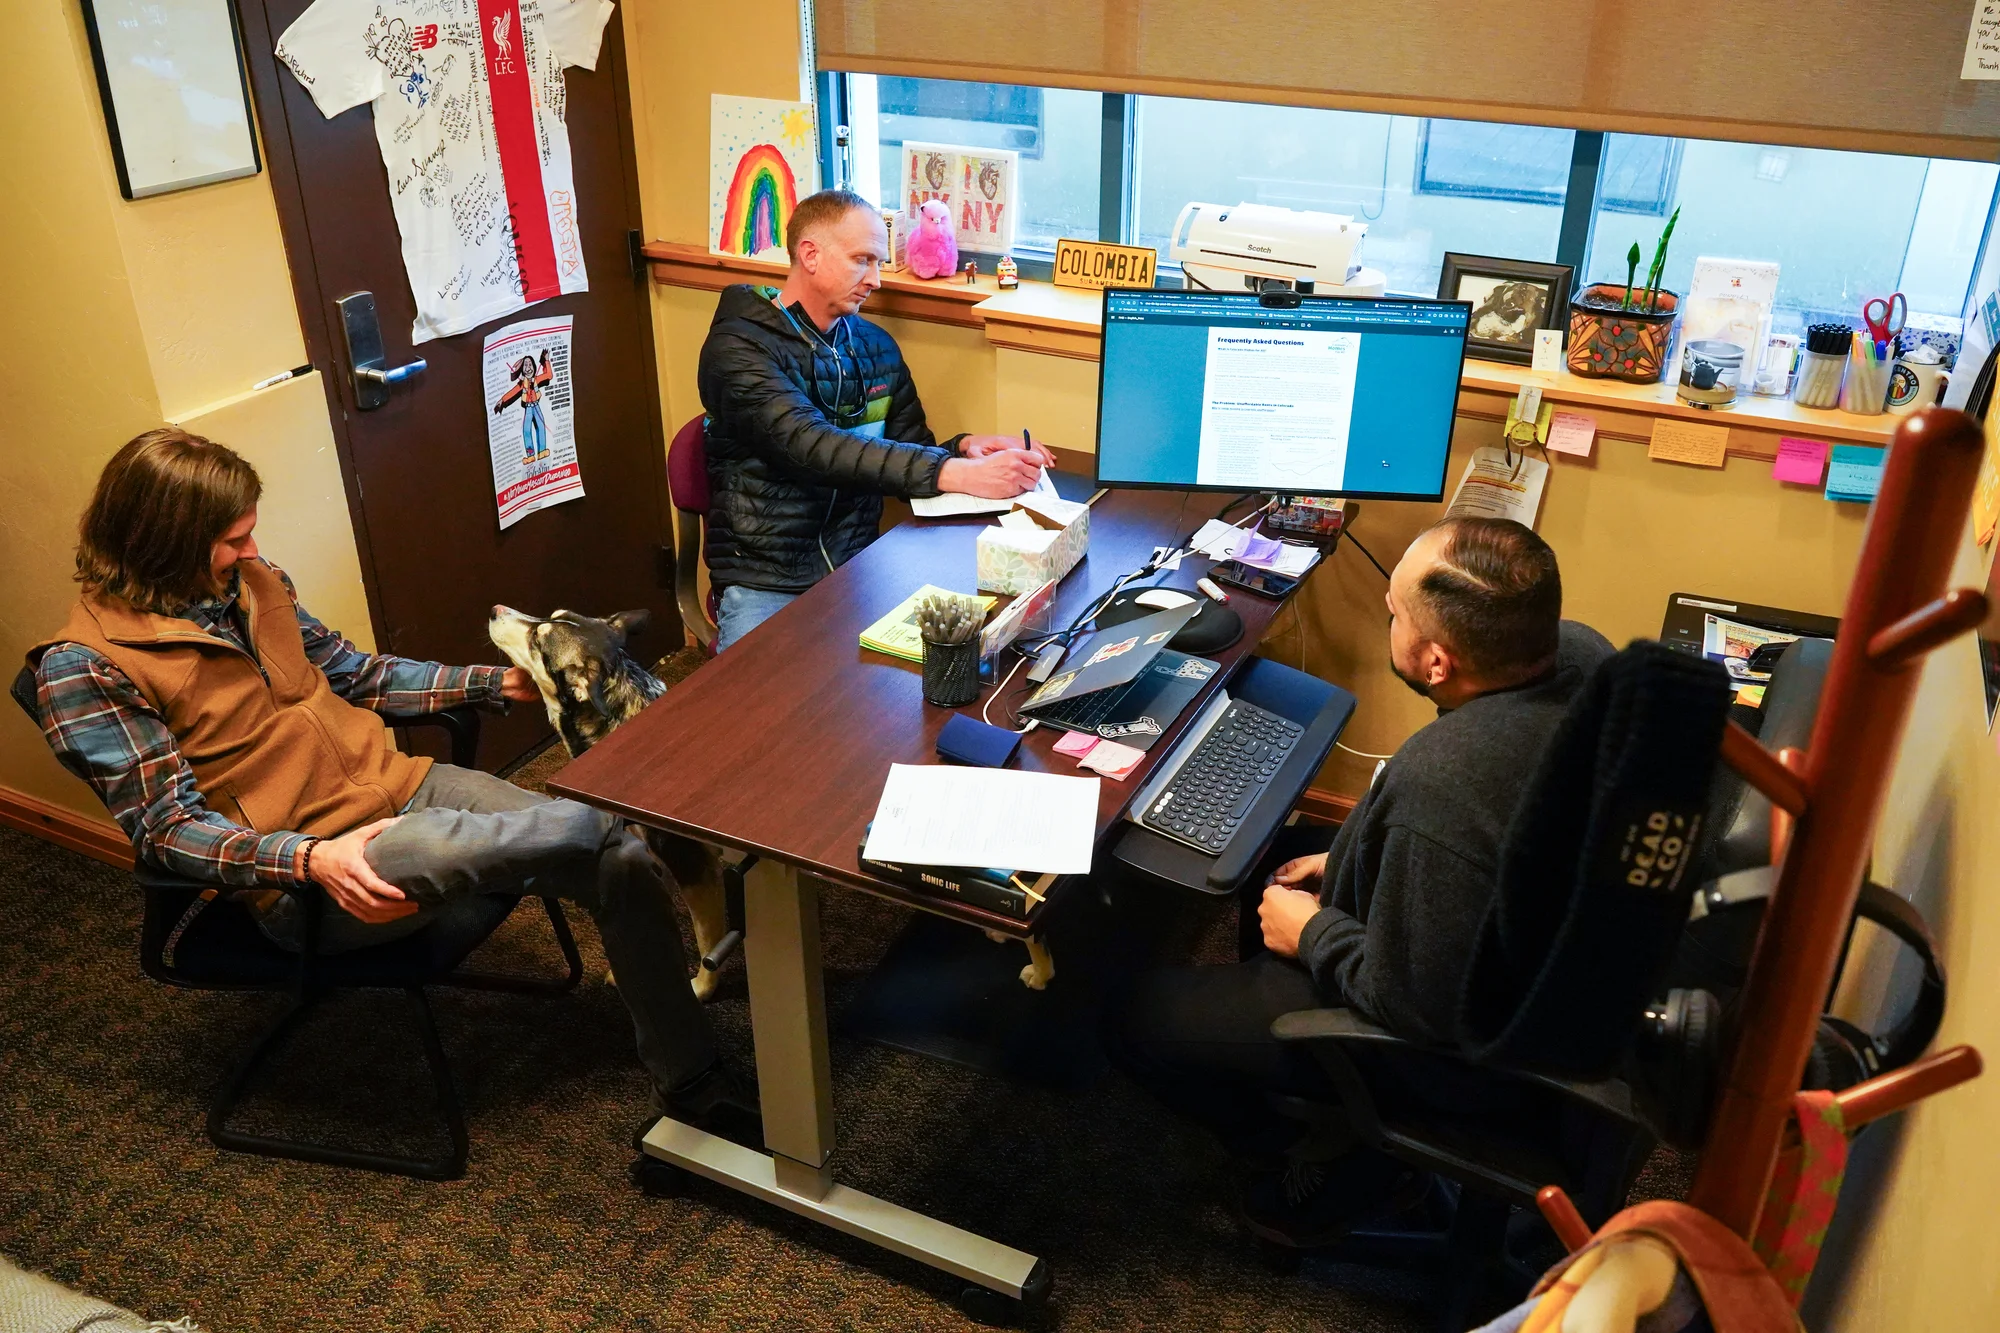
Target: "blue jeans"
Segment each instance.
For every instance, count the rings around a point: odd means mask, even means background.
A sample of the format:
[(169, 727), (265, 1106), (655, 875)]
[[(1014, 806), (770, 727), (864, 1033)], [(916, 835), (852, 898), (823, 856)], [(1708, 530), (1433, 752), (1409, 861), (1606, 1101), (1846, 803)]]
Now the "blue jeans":
[(719, 654), (796, 599), (799, 594), (778, 592), (734, 585), (723, 588), (718, 605), (718, 632), (714, 650)]
[(544, 415), (540, 403), (524, 404), (522, 427), (524, 450), (524, 461), (532, 461), (547, 454), (547, 433)]

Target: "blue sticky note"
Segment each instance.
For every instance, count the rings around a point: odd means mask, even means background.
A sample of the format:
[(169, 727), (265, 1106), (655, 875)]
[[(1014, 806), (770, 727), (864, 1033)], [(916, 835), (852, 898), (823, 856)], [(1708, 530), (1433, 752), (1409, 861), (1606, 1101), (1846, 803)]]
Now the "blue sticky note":
[(1875, 499), (1881, 481), (1886, 449), (1877, 447), (1848, 445), (1836, 445), (1832, 450), (1825, 485), (1825, 497), (1830, 500), (1868, 503)]

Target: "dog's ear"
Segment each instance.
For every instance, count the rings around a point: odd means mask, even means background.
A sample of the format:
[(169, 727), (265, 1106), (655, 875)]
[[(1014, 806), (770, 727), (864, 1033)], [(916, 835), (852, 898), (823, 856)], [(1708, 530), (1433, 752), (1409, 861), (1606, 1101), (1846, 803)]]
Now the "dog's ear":
[(629, 638), (642, 632), (650, 624), (651, 614), (646, 608), (615, 613), (606, 621), (625, 638)]

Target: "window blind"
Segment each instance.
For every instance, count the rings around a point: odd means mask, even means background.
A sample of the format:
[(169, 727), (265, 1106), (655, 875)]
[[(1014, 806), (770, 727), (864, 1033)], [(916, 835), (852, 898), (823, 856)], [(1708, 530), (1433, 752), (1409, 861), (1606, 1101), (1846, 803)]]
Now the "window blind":
[(1688, 0), (1656, 5), (1616, 5), (1588, 0), (1456, 0), (992, 0), (942, 7), (931, 0), (814, 0), (821, 69), (1317, 107), (1992, 161), (2000, 156), (2000, 82), (1959, 78), (1972, 8), (1970, 0), (1891, 5), (1845, 0)]

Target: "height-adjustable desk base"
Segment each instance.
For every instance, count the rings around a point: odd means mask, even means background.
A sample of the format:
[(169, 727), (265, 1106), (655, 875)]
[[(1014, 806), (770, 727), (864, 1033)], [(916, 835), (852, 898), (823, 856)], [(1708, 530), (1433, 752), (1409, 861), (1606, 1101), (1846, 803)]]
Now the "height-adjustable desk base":
[(774, 1151), (758, 1152), (676, 1121), (661, 1119), (641, 1143), (647, 1155), (1029, 1304), (1044, 1299), (1052, 1283), (1047, 1265), (1036, 1257), (832, 1182), (834, 1125), (816, 882), (776, 859), (762, 857), (746, 875), (744, 948), (766, 1144)]
[[(805, 1165), (756, 1151), (674, 1121), (662, 1119), (644, 1138), (644, 1152), (741, 1192), (1013, 1298), (1034, 1302), (1047, 1290), (1048, 1267), (1037, 1257), (828, 1180)], [(802, 1187), (816, 1176), (825, 1191), (816, 1198), (779, 1184), (780, 1169)]]

